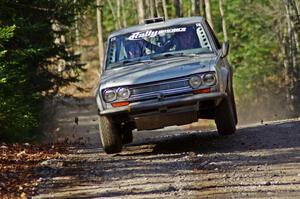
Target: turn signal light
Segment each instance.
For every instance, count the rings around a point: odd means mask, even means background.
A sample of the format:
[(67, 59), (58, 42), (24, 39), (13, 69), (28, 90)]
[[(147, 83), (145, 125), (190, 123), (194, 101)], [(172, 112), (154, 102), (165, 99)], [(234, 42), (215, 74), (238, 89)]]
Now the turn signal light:
[(194, 90), (193, 92), (195, 94), (208, 93), (210, 93), (210, 88), (207, 88), (205, 89)]
[(124, 102), (120, 102), (112, 103), (111, 105), (114, 107), (118, 107), (125, 106), (129, 105), (129, 102), (125, 101)]

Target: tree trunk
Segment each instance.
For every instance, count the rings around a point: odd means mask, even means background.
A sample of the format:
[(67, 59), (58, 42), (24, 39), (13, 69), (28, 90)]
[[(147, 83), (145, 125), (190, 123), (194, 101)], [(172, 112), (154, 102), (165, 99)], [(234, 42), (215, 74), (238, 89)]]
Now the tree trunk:
[(200, 1), (198, 0), (194, 0), (194, 16), (199, 16), (200, 14), (200, 8), (199, 10), (200, 6)]
[(300, 46), (299, 45), (299, 40), (298, 40), (300, 32), (300, 17), (299, 10), (297, 5), (297, 1), (291, 0), (289, 2), (291, 9), (292, 16), (291, 16), (293, 20), (292, 21), (292, 26), (294, 34), (296, 46), (296, 50), (297, 48), (299, 51)]
[(168, 18), (168, 16), (167, 7), (166, 0), (162, 0), (162, 4), (164, 13), (164, 17), (167, 21)]
[(212, 29), (213, 29), (213, 26), (211, 12), (211, 7), (210, 0), (205, 0), (205, 8), (206, 18), (208, 22)]
[(143, 4), (144, 10), (145, 18), (150, 18), (151, 17), (150, 14), (150, 0), (143, 0), (144, 4), (144, 6)]
[(201, 8), (202, 12), (201, 13), (202, 16), (206, 18), (206, 11), (205, 4), (205, 0), (200, 0)]
[(158, 17), (162, 16), (161, 12), (160, 11), (160, 4), (159, 0), (155, 0), (155, 4), (156, 12)]
[(121, 0), (117, 0), (117, 19), (118, 27), (121, 28), (122, 27), (121, 24)]
[(290, 83), (289, 72), (289, 59), (287, 58), (288, 54), (288, 40), (287, 31), (288, 33), (287, 27), (284, 27), (282, 36), (283, 37), (279, 38), (279, 42), (282, 42), (280, 46), (281, 46), (281, 52), (283, 53), (284, 57), (283, 61), (284, 69), (284, 82), (285, 94), (286, 98), (287, 106), (291, 112), (293, 110), (289, 88)]
[(127, 18), (126, 13), (124, 2), (124, 0), (121, 0), (121, 3), (122, 7), (121, 5), (122, 11), (122, 17), (123, 27), (127, 27), (127, 23), (126, 16)]
[(137, 4), (138, 19), (139, 24), (145, 23), (144, 22), (145, 17), (144, 8), (143, 1), (141, 0), (135, 0), (136, 6)]
[(175, 13), (176, 17), (181, 17), (181, 9), (180, 0), (174, 0)]
[(289, 75), (289, 90), (292, 103), (293, 107), (293, 110), (298, 111), (299, 111), (300, 107), (299, 105), (300, 101), (300, 96), (299, 92), (300, 88), (300, 82), (298, 79), (299, 73), (299, 69), (297, 57), (299, 48), (297, 29), (297, 23), (299, 19), (297, 6), (294, 0), (285, 0), (286, 16), (287, 23), (288, 27), (288, 47), (287, 58), (289, 63), (289, 67), (288, 71)]
[(297, 1), (291, 0), (290, 3), (295, 14), (295, 17), (294, 15), (296, 22), (297, 20), (297, 23), (300, 27), (300, 21), (299, 6), (299, 1)]
[(294, 25), (293, 20), (293, 16), (294, 14), (292, 8), (292, 1), (290, 0), (285, 0), (284, 3), (286, 14), (286, 21), (287, 27), (285, 41), (285, 52), (284, 56), (285, 62), (285, 81), (287, 85), (286, 85), (288, 89), (287, 92), (287, 101), (289, 102), (291, 111), (295, 111), (295, 106), (297, 106), (298, 99), (299, 97), (296, 91), (298, 90), (297, 87), (297, 72), (298, 74), (297, 67), (297, 34), (296, 34)]
[(115, 13), (115, 9), (114, 9), (112, 4), (111, 1), (112, 0), (107, 0), (109, 6), (112, 14), (115, 26), (115, 29), (119, 29), (120, 27), (119, 25), (118, 27), (117, 17)]
[(193, 12), (193, 8), (194, 4), (193, 6), (193, 0), (189, 0), (188, 14), (189, 17), (191, 17)]
[(149, 0), (150, 13), (150, 17), (153, 18), (155, 17), (155, 6), (156, 0)]
[(226, 26), (226, 22), (224, 14), (223, 4), (223, 0), (219, 0), (219, 7), (220, 13), (222, 20), (222, 28), (224, 37), (224, 41), (228, 41), (227, 31)]
[[(300, 2), (298, 1), (295, 2), (298, 12), (300, 9)], [(300, 17), (300, 16), (299, 15), (299, 17)]]
[(97, 21), (98, 39), (98, 52), (99, 56), (100, 74), (101, 74), (103, 66), (104, 50), (103, 37), (102, 20), (102, 14), (103, 4), (103, 0), (96, 0), (97, 10)]
[(180, 12), (180, 17), (184, 17), (184, 13), (183, 4), (183, 0), (179, 0)]
[(77, 47), (80, 47), (80, 34), (78, 24), (78, 17), (76, 14), (74, 19), (75, 23), (75, 43)]

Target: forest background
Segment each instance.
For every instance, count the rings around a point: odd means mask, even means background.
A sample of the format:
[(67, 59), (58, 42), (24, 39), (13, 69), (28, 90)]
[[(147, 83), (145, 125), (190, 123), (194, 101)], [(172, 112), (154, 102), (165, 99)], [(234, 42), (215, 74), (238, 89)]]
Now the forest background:
[(58, 96), (74, 95), (79, 97), (92, 95), (96, 86), (103, 57), (105, 42), (110, 32), (142, 22), (146, 18), (161, 16), (167, 19), (190, 16), (202, 16), (206, 18), (215, 31), (220, 42), (229, 41), (230, 45), (229, 59), (234, 69), (234, 86), (240, 123), (255, 122), (262, 120), (274, 120), (299, 116), (300, 106), (300, 60), (299, 45), (300, 29), (299, 0), (262, 0), (258, 1), (250, 0), (58, 0), (54, 1), (46, 0), (0, 0), (0, 141), (29, 141), (36, 140), (40, 136), (45, 119), (45, 102), (53, 99)]

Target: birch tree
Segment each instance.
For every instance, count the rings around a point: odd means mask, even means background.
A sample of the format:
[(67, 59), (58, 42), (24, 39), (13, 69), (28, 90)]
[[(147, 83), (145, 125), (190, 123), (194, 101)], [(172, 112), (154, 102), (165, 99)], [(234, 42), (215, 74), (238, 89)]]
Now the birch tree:
[(175, 13), (176, 17), (181, 17), (181, 1), (179, 0), (174, 0)]
[(102, 20), (102, 16), (103, 0), (96, 0), (97, 10), (97, 21), (98, 39), (98, 52), (99, 56), (100, 72), (101, 73), (103, 65), (104, 51), (103, 37)]
[(111, 13), (113, 17), (113, 19), (115, 23), (114, 22), (115, 26), (115, 29), (120, 29), (121, 27), (120, 28), (120, 23), (118, 22), (118, 18), (115, 12), (115, 10), (112, 4), (111, 0), (107, 0), (109, 7), (111, 11)]
[(294, 0), (284, 0), (285, 11), (286, 17), (286, 23), (287, 27), (286, 32), (285, 50), (284, 52), (286, 61), (285, 62), (285, 74), (286, 82), (289, 88), (288, 89), (287, 96), (288, 100), (291, 100), (291, 110), (294, 111), (295, 105), (296, 107), (299, 102), (300, 95), (297, 92), (300, 88), (298, 77), (299, 72), (299, 68), (297, 64), (298, 44), (298, 37), (297, 33), (295, 29), (295, 23), (294, 19), (297, 18), (298, 12), (297, 14), (297, 9), (293, 9), (295, 4)]
[(156, 13), (158, 17), (162, 16), (162, 15), (160, 11), (160, 1), (159, 0), (155, 0), (155, 3)]
[(156, 0), (149, 0), (150, 14), (150, 16), (151, 18), (155, 17), (155, 6)]
[[(78, 48), (80, 45), (80, 35), (78, 23), (78, 15), (76, 14), (74, 18), (75, 32), (75, 43)], [(76, 8), (74, 11), (76, 13), (78, 13)], [(74, 0), (74, 3), (76, 3), (76, 0)]]
[(164, 13), (164, 17), (167, 21), (168, 17), (167, 6), (166, 0), (162, 0), (163, 11)]
[(127, 27), (127, 22), (126, 17), (127, 19), (125, 7), (124, 0), (121, 0), (121, 3), (122, 7), (121, 5), (122, 13), (122, 21), (123, 27)]
[(202, 16), (206, 18), (206, 11), (205, 4), (205, 0), (200, 0), (200, 5), (202, 12), (201, 11)]
[(199, 16), (200, 14), (200, 1), (198, 0), (193, 0), (193, 4), (194, 4), (193, 8), (194, 8), (193, 12), (194, 16)]
[(210, 0), (206, 0), (204, 1), (205, 3), (205, 8), (206, 18), (208, 22), (212, 29), (213, 29), (212, 17), (211, 12), (211, 7)]
[(194, 8), (193, 9), (194, 3), (193, 5), (193, 0), (189, 0), (188, 14), (189, 17), (192, 16), (192, 15)]
[(117, 19), (118, 27), (121, 28), (122, 27), (121, 24), (121, 0), (116, 0), (117, 6)]
[(224, 37), (224, 41), (228, 41), (227, 31), (226, 26), (226, 22), (224, 14), (223, 3), (224, 3), (223, 0), (219, 0), (219, 7), (220, 13), (222, 20), (222, 28)]
[(145, 17), (144, 8), (143, 1), (141, 0), (135, 0), (136, 6), (137, 4), (138, 19), (139, 24), (145, 23), (144, 22)]

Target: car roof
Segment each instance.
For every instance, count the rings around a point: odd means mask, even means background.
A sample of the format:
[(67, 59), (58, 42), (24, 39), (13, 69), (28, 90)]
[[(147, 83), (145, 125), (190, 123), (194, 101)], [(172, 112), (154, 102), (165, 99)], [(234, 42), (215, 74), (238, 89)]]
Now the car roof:
[(143, 31), (151, 29), (155, 29), (162, 28), (179, 25), (183, 25), (195, 23), (200, 23), (205, 19), (202, 17), (187, 17), (183, 18), (178, 18), (164, 21), (160, 22), (153, 23), (147, 24), (143, 24), (131, 26), (130, 27), (121, 29), (114, 32), (109, 35), (109, 38), (133, 32)]

